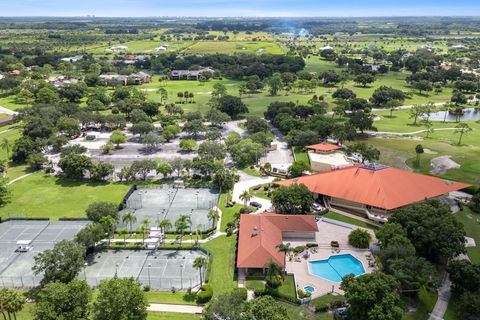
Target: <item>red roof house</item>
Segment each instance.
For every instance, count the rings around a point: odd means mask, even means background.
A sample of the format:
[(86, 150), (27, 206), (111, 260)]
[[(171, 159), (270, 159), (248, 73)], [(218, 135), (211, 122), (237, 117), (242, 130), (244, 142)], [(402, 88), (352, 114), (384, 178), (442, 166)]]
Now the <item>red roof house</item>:
[(285, 215), (266, 213), (268, 214), (241, 214), (240, 221), (237, 260), (237, 268), (263, 268), (265, 264), (272, 260), (284, 268), (285, 264), (285, 257), (284, 253), (278, 251), (277, 246), (282, 243), (285, 236), (296, 234), (310, 238), (314, 237), (318, 229), (315, 216), (307, 215)]

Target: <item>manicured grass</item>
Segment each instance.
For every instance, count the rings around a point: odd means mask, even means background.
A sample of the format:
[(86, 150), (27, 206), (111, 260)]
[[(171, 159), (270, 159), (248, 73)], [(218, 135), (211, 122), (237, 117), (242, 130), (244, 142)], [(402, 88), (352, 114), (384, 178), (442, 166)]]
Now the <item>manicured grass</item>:
[(444, 316), (444, 320), (458, 320), (460, 319), (457, 313), (457, 304), (454, 298), (450, 298), (448, 306)]
[(293, 149), (296, 161), (302, 161), (310, 165), (310, 159), (309, 159), (307, 151), (303, 148), (299, 147), (294, 147)]
[(314, 313), (308, 309), (308, 305), (304, 305), (298, 306), (287, 303), (282, 302), (278, 302), (280, 303), (287, 309), (288, 319), (291, 320), (305, 319), (306, 320), (333, 320), (333, 314), (325, 313)]
[(242, 171), (245, 172), (245, 173), (255, 177), (261, 177), (261, 173), (255, 169), (249, 168), (251, 167), (245, 167), (247, 168), (243, 168)]
[[(275, 290), (282, 296), (286, 296), (291, 298), (289, 299), (296, 300), (296, 289), (293, 275), (286, 275), (283, 282), (281, 286), (280, 286)], [(260, 290), (265, 289), (265, 284), (262, 278), (247, 278), (246, 283), (246, 287), (250, 289), (256, 290)]]
[(97, 183), (85, 181), (79, 182), (46, 175), (41, 172), (38, 172), (11, 185), (11, 189), (12, 195), (10, 203), (0, 209), (0, 217), (16, 216), (39, 217), (48, 217), (55, 220), (61, 217), (85, 217), (85, 210), (90, 203), (97, 201), (106, 201), (115, 203), (119, 203), (129, 188), (130, 184), (120, 183)]
[(349, 217), (333, 212), (329, 212), (324, 215), (324, 217), (331, 219), (337, 220), (343, 222), (369, 229), (374, 229), (374, 230), (379, 228), (378, 226), (371, 224)]
[(189, 305), (196, 304), (193, 296), (183, 292), (171, 293), (172, 292), (150, 291), (145, 293), (145, 297), (146, 296), (149, 303), (153, 303), (174, 304), (185, 304)]
[(264, 41), (252, 42), (241, 41), (237, 42), (229, 41), (199, 41), (186, 49), (185, 52), (192, 54), (214, 54), (218, 53), (225, 54), (233, 54), (248, 53), (250, 54), (254, 53), (259, 54), (281, 54), (285, 51), (277, 43)]
[(467, 236), (474, 238), (477, 245), (477, 247), (467, 248), (467, 253), (470, 259), (474, 263), (480, 263), (480, 245), (479, 247), (480, 239), (480, 223), (476, 221), (480, 219), (480, 214), (472, 212), (468, 207), (464, 207), (462, 211), (455, 214), (455, 216), (464, 226)]
[[(227, 223), (231, 221), (236, 220), (235, 219), (234, 215), (244, 206), (240, 204), (235, 204), (235, 205), (231, 207), (226, 207), (225, 205), (226, 195), (225, 193), (221, 195), (218, 207), (222, 212), (221, 229), (223, 232), (227, 226)], [(229, 200), (230, 198), (232, 196), (229, 196)]]
[(236, 235), (235, 234), (229, 237), (223, 236), (214, 239), (202, 246), (211, 252), (211, 264), (209, 265), (208, 278), (208, 282), (212, 285), (214, 296), (217, 296), (227, 292), (237, 287), (237, 280), (234, 274), (235, 256)]
[(428, 319), (428, 314), (432, 311), (435, 304), (437, 300), (437, 290), (429, 290), (422, 288), (419, 293), (419, 299), (416, 311), (405, 315), (402, 318), (402, 320), (413, 320)]
[(267, 199), (272, 199), (268, 196), (267, 195), (267, 191), (264, 190), (262, 185), (262, 187), (260, 189), (256, 190), (254, 190), (254, 187), (252, 187), (249, 189), (249, 193), (254, 196), (257, 197)]
[(25, 303), (23, 309), (15, 315), (18, 320), (33, 320), (34, 304), (35, 303)]
[(181, 313), (161, 312), (149, 312), (148, 315), (147, 319), (150, 320), (189, 320), (202, 319), (202, 315), (192, 314)]

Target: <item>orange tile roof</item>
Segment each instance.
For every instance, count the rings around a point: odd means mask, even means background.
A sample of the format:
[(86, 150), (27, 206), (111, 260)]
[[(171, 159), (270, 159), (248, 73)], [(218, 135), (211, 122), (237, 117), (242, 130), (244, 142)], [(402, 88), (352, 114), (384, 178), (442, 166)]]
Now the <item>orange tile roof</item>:
[(342, 149), (342, 147), (334, 144), (324, 143), (319, 143), (321, 144), (310, 145), (305, 147), (306, 149), (310, 149), (314, 150), (327, 152), (329, 151), (333, 151), (338, 149)]
[[(282, 243), (282, 232), (290, 231), (293, 232), (318, 232), (318, 227), (316, 221), (315, 216), (301, 215), (285, 215), (266, 213), (268, 214), (242, 214), (240, 218), (239, 236), (237, 258), (237, 268), (263, 268), (271, 259), (283, 267), (285, 266), (285, 257), (284, 253), (278, 251), (277, 246)], [(254, 232), (255, 228), (256, 234)]]
[(450, 192), (462, 189), (470, 186), (469, 184), (447, 181), (431, 176), (411, 172), (395, 168), (387, 167), (379, 165), (372, 165), (368, 168), (362, 165), (355, 165), (355, 166), (338, 169), (278, 182), (281, 185), (289, 185), (293, 183), (305, 184), (310, 191), (315, 193), (390, 210), (401, 207), (416, 202), (446, 194)]

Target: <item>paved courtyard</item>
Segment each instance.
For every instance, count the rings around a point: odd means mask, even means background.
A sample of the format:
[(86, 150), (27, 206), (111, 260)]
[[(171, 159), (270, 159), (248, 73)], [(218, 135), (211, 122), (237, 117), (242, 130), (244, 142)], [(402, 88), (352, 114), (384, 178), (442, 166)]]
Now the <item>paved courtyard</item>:
[[(318, 222), (319, 231), (317, 232), (315, 242), (319, 245), (315, 252), (309, 249), (309, 258), (304, 258), (301, 254), (299, 259), (293, 259), (290, 261), (287, 257), (286, 266), (286, 271), (290, 274), (294, 274), (297, 288), (303, 288), (306, 286), (311, 286), (315, 288), (315, 292), (311, 296), (315, 298), (330, 292), (342, 293), (342, 290), (339, 289), (340, 283), (327, 280), (327, 279), (311, 274), (308, 266), (308, 262), (327, 259), (331, 256), (350, 254), (362, 263), (365, 273), (369, 273), (374, 270), (369, 264), (367, 257), (369, 251), (365, 249), (358, 249), (354, 248), (348, 244), (348, 236), (350, 232), (358, 227), (338, 222), (334, 222), (328, 219)], [(329, 242), (338, 240), (340, 247), (340, 253), (333, 252)], [(294, 247), (307, 244), (303, 241), (284, 241), (289, 243)], [(371, 232), (373, 239), (374, 237), (373, 232)], [(314, 241), (308, 242), (313, 243)]]

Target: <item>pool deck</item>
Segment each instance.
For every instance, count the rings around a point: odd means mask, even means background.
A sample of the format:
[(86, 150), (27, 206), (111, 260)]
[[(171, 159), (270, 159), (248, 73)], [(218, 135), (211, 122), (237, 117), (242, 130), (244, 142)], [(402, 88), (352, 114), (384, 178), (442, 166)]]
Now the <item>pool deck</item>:
[[(319, 246), (316, 253), (309, 249), (309, 257), (305, 259), (302, 253), (291, 260), (287, 257), (286, 262), (286, 270), (288, 274), (294, 274), (297, 289), (306, 286), (311, 286), (315, 287), (315, 292), (311, 295), (314, 298), (333, 292), (343, 294), (339, 287), (340, 283), (333, 282), (318, 276), (310, 274), (308, 267), (308, 262), (311, 261), (328, 259), (329, 257), (344, 254), (350, 254), (362, 262), (366, 274), (375, 271), (369, 265), (367, 258), (369, 250), (365, 249), (356, 249), (348, 244), (348, 236), (351, 231), (360, 227), (352, 226), (342, 226), (320, 221), (318, 224), (319, 230), (316, 234), (316, 242)], [(330, 245), (330, 241), (338, 241), (340, 246), (340, 253), (332, 252)], [(289, 242), (292, 247), (306, 244), (306, 242), (298, 241), (284, 241), (285, 243)], [(372, 231), (372, 239), (376, 239)]]

